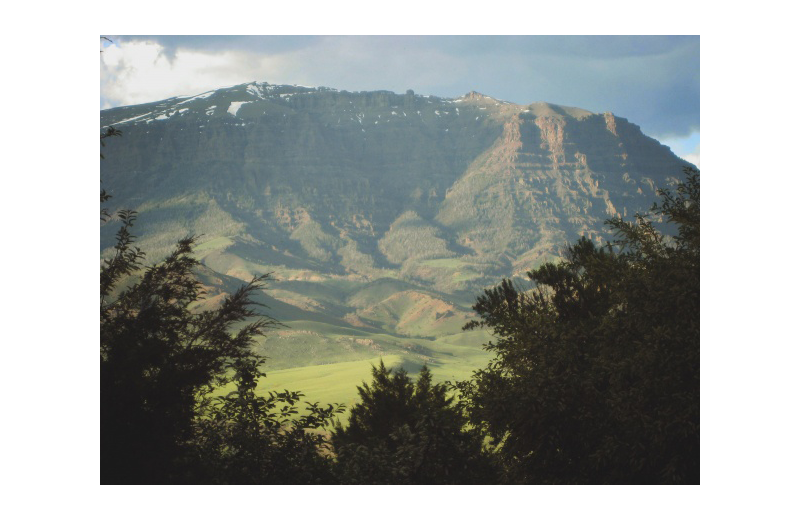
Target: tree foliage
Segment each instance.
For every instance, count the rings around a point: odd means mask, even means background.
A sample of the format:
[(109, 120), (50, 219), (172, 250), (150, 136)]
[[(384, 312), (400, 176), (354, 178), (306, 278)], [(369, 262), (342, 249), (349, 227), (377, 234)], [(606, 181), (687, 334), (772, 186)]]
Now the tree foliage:
[(180, 457), (181, 448), (190, 436), (198, 393), (224, 382), (227, 362), (252, 358), (250, 347), (254, 340), (276, 322), (260, 317), (234, 333), (229, 329), (241, 321), (257, 317), (251, 295), (263, 285), (266, 277), (257, 278), (226, 299), (218, 309), (195, 314), (188, 307), (202, 296), (201, 284), (193, 277), (192, 269), (199, 263), (190, 255), (195, 238), (189, 237), (181, 241), (167, 259), (146, 269), (140, 280), (124, 289), (113, 299), (109, 298), (120, 280), (140, 269), (144, 254), (132, 245), (135, 238), (129, 231), (136, 217), (133, 211), (120, 211), (122, 225), (118, 233), (115, 255), (102, 266), (100, 276), (101, 459), (103, 480), (111, 482), (152, 482), (176, 478), (174, 465)]
[(454, 484), (487, 483), (493, 481), (495, 473), (489, 456), (482, 447), (482, 434), (467, 428), (466, 419), (447, 394), (445, 385), (432, 383), (432, 377), (427, 365), (423, 367), (415, 385), (403, 368), (394, 372), (382, 363), (372, 369), (373, 381), (358, 388), (361, 401), (351, 408), (349, 423), (345, 428), (339, 423), (333, 432), (332, 441), (338, 460), (338, 472), (342, 483), (359, 484)]
[[(653, 206), (652, 215), (637, 215), (633, 223), (618, 218), (608, 221), (618, 240), (601, 248), (585, 238), (568, 247), (563, 262), (546, 264), (528, 273), (536, 287), (525, 292), (507, 280), (479, 297), (474, 308), (481, 318), (466, 327), (491, 327), (497, 339), (486, 347), (496, 353), (496, 358), (469, 381), (457, 384), (471, 421), (490, 436), (498, 447), (509, 481), (524, 483), (699, 483), (700, 219), (699, 171), (687, 170), (686, 180), (674, 191), (661, 191), (662, 202)], [(656, 215), (677, 228), (677, 236), (664, 236), (654, 224)]]

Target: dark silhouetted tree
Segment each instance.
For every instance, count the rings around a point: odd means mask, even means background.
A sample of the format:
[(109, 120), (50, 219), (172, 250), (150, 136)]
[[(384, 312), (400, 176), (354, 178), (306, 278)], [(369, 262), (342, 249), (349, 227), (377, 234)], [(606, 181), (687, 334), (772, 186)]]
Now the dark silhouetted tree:
[(467, 428), (466, 419), (458, 408), (453, 405), (453, 398), (447, 396), (445, 384), (432, 384), (431, 374), (426, 365), (422, 370), (415, 386), (403, 368), (394, 372), (382, 363), (372, 370), (373, 382), (357, 388), (362, 401), (351, 408), (349, 423), (345, 428), (339, 423), (333, 433), (332, 440), (338, 461), (337, 467), (342, 483), (359, 484), (465, 484), (494, 482), (496, 474), (489, 455), (482, 447), (483, 436), (478, 432)]
[(474, 307), (481, 318), (466, 327), (491, 327), (497, 339), (487, 346), (497, 357), (468, 381), (457, 384), (469, 418), (497, 443), (509, 482), (530, 483), (700, 483), (699, 403), (700, 355), (700, 204), (699, 171), (690, 170), (675, 192), (661, 191), (662, 201), (651, 212), (677, 228), (677, 237), (666, 236), (657, 230), (652, 216), (637, 215), (633, 223), (616, 218), (608, 221), (618, 240), (602, 248), (583, 238), (567, 249), (564, 261), (544, 265), (527, 274), (536, 286), (530, 291), (521, 291), (508, 280), (479, 297)]
[[(132, 211), (122, 211), (115, 253), (101, 268), (100, 342), (101, 396), (101, 481), (111, 483), (134, 482), (138, 483), (169, 482), (179, 477), (178, 462), (181, 458), (184, 445), (191, 435), (198, 395), (225, 381), (226, 365), (232, 361), (253, 359), (251, 346), (256, 337), (275, 324), (274, 320), (258, 316), (252, 296), (263, 284), (267, 276), (258, 277), (229, 297), (216, 310), (193, 314), (188, 307), (203, 294), (191, 270), (199, 263), (191, 256), (193, 238), (184, 239), (166, 260), (145, 270), (140, 279), (111, 299), (112, 292), (120, 280), (140, 269), (143, 253), (132, 245), (135, 237), (129, 233), (136, 216)], [(236, 333), (231, 328), (244, 320), (251, 320)]]

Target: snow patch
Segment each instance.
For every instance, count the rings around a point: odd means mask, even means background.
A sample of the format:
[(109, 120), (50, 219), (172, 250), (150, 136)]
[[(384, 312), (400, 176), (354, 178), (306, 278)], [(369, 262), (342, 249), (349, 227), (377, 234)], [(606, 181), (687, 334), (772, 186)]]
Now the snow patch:
[(233, 116), (236, 117), (238, 112), (240, 109), (242, 105), (249, 103), (250, 102), (231, 102), (231, 103), (227, 111)]

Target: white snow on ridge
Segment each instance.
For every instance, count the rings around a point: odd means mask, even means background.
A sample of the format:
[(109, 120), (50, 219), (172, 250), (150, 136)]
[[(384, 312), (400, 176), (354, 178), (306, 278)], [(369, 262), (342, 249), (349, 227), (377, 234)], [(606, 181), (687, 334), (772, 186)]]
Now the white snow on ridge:
[(260, 99), (264, 99), (263, 92), (271, 90), (270, 85), (261, 84), (263, 85), (255, 84), (251, 84), (246, 87), (246, 92)]
[(261, 95), (258, 89), (253, 85), (248, 85), (246, 89), (246, 92), (256, 97), (261, 97)]
[(147, 116), (152, 114), (152, 112), (148, 112), (148, 113), (137, 116), (116, 122), (109, 125), (107, 126), (113, 126), (135, 121), (139, 120)]
[(176, 106), (181, 105), (182, 105), (191, 101), (208, 98), (216, 92), (217, 91), (213, 90), (205, 93), (199, 94), (200, 95), (190, 97), (190, 98), (180, 102), (176, 104)]

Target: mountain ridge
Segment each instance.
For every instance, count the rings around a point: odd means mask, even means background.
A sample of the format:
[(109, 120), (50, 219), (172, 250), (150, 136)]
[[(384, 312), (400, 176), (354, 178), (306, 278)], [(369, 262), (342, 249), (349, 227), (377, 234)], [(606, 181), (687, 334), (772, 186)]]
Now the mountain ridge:
[[(221, 276), (244, 281), (270, 271), (277, 277), (264, 296), (280, 308), (281, 319), (308, 332), (303, 341), (319, 339), (322, 359), (304, 346), (310, 360), (333, 359), (337, 345), (355, 345), (342, 359), (376, 354), (374, 347), (419, 361), (412, 346), (425, 349), (425, 362), (436, 363), (435, 352), (457, 351), (467, 360), (464, 345), (471, 342), (459, 329), (470, 316), (469, 306), (481, 289), (498, 283), (504, 276), (521, 280), (525, 272), (558, 256), (563, 245), (583, 235), (599, 243), (611, 239), (604, 227), (605, 219), (646, 211), (657, 198), (656, 190), (676, 182), (688, 164), (623, 117), (542, 102), (518, 105), (472, 91), (455, 99), (385, 91), (350, 92), (333, 89), (252, 82), (202, 93), (101, 111), (101, 127), (115, 126), (124, 136), (106, 142), (100, 175), (115, 207), (139, 210), (139, 245), (157, 261), (185, 234), (201, 235), (196, 253), (206, 269)], [(111, 222), (101, 227), (101, 254), (109, 253), (116, 227)], [(376, 343), (368, 347), (350, 342), (351, 330), (359, 330)], [(287, 367), (299, 362), (280, 356)], [(282, 344), (300, 344), (288, 335)]]

